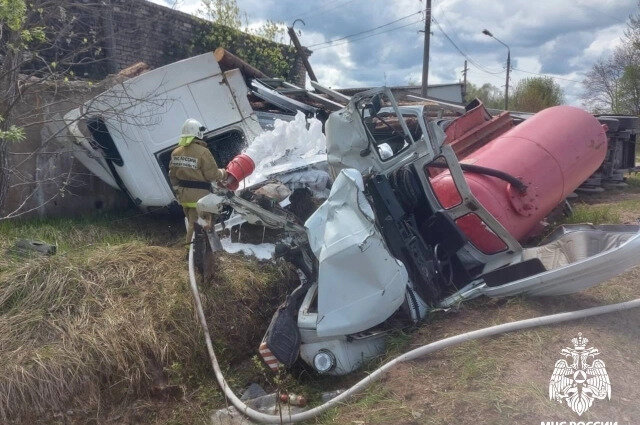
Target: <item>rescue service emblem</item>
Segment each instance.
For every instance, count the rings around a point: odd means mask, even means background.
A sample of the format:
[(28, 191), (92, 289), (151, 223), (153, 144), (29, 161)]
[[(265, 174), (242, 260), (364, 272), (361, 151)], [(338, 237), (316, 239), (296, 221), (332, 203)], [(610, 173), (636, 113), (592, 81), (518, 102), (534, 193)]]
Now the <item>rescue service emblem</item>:
[(185, 168), (198, 169), (198, 159), (193, 157), (185, 156), (174, 156), (171, 160), (171, 167), (180, 167)]
[[(587, 348), (588, 339), (582, 337), (582, 333), (578, 333), (578, 337), (571, 340), (575, 348), (563, 348), (560, 353), (571, 360), (571, 364), (564, 359), (558, 360), (555, 364), (555, 368), (552, 374), (549, 386), (549, 398), (560, 403), (565, 401), (572, 410), (580, 416), (590, 408), (595, 400), (611, 399), (611, 386), (609, 377), (603, 360), (594, 358), (600, 354), (598, 349), (593, 347)], [(589, 363), (590, 358), (594, 359)]]

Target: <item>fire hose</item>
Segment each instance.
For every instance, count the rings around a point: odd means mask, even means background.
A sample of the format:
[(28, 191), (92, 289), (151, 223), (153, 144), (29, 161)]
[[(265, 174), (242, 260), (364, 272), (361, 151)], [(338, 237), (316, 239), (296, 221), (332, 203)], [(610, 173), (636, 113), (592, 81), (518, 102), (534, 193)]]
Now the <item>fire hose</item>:
[(253, 409), (239, 399), (229, 386), (223, 375), (215, 352), (202, 305), (195, 274), (193, 244), (191, 244), (189, 255), (189, 274), (190, 284), (198, 317), (204, 333), (207, 348), (216, 379), (225, 396), (237, 410), (252, 420), (262, 423), (294, 423), (311, 419), (344, 402), (383, 377), (386, 372), (401, 363), (417, 359), (440, 350), (478, 339), (515, 331), (580, 319), (593, 316), (622, 311), (640, 307), (640, 299), (614, 304), (543, 316), (501, 324), (453, 336), (421, 346), (391, 360), (369, 374), (350, 388), (323, 404), (304, 412), (285, 416), (266, 414)]

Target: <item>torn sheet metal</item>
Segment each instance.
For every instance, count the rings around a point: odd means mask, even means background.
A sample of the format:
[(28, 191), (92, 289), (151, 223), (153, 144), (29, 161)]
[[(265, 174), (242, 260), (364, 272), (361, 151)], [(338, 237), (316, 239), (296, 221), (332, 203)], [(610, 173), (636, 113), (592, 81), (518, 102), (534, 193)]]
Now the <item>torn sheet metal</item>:
[(329, 88), (322, 85), (314, 81), (311, 81), (310, 84), (318, 91), (326, 95), (332, 99), (336, 101), (345, 105), (349, 103), (350, 99), (350, 96), (345, 95)]
[(235, 195), (232, 192), (222, 193), (212, 193), (200, 199), (196, 204), (196, 208), (199, 213), (205, 213), (220, 214), (225, 206), (229, 206), (242, 216), (245, 221), (249, 223), (276, 229), (282, 229), (297, 235), (305, 235), (305, 228), (295, 222), (284, 214), (267, 210), (252, 202)]
[(403, 264), (392, 256), (387, 249), (383, 237), (375, 227), (373, 210), (365, 197), (362, 177), (357, 170), (349, 169), (342, 171), (334, 183), (328, 199), (306, 222), (311, 249), (320, 262), (318, 281), (318, 312), (317, 335), (322, 337), (355, 333), (372, 327), (384, 321), (394, 313), (403, 302), (408, 279), (408, 274)]
[(269, 87), (265, 84), (266, 80), (253, 79), (251, 85), (253, 94), (262, 99), (284, 110), (295, 113), (299, 111), (304, 111), (305, 113), (314, 114), (317, 112), (317, 108), (311, 106), (288, 97)]
[(629, 226), (623, 231), (608, 231), (595, 227), (591, 229), (578, 229), (564, 234), (554, 241), (542, 246), (524, 250), (522, 259), (539, 258), (548, 270), (532, 276), (495, 287), (482, 287), (480, 293), (493, 297), (511, 296), (522, 294), (533, 296), (555, 296), (578, 292), (617, 276), (623, 271), (638, 264), (638, 252), (640, 252), (640, 233), (637, 226)]

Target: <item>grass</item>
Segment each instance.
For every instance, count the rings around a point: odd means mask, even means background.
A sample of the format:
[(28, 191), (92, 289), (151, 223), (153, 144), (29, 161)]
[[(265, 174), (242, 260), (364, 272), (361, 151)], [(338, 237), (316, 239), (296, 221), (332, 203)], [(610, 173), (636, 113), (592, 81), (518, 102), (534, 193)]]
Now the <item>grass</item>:
[[(317, 418), (315, 423), (324, 425), (333, 424), (357, 424), (374, 423), (387, 424), (406, 423), (414, 418), (414, 412), (410, 409), (401, 401), (396, 398), (395, 394), (381, 383), (376, 383), (369, 387), (356, 401), (349, 404), (348, 412), (345, 414), (344, 409), (334, 408)], [(361, 419), (366, 418), (366, 421)]]
[(114, 247), (104, 246), (87, 252), (36, 259), (2, 275), (0, 303), (0, 345), (2, 352), (0, 391), (0, 417), (6, 420), (33, 412), (60, 411), (79, 395), (90, 404), (99, 405), (104, 398), (122, 400), (149, 393), (155, 375), (163, 373), (163, 366), (168, 359), (180, 358), (184, 361), (194, 361), (176, 350), (175, 341), (182, 346), (198, 346), (197, 334), (190, 329), (190, 300), (179, 283), (185, 276), (181, 266), (175, 263), (172, 252), (166, 248), (146, 246), (137, 242), (126, 242)]
[[(125, 220), (120, 217), (101, 216), (74, 220), (38, 220), (0, 224), (0, 249), (8, 250), (17, 238), (35, 238), (59, 245), (58, 255), (27, 258), (9, 254), (0, 264), (0, 422), (29, 422), (45, 419), (71, 410), (84, 411), (88, 416), (105, 415), (126, 406), (135, 406), (172, 387), (189, 398), (188, 403), (181, 402), (181, 419), (195, 423), (206, 418), (211, 407), (224, 405), (224, 401), (213, 380), (201, 330), (195, 319), (188, 283), (182, 232), (177, 224), (166, 219), (147, 217)], [(232, 374), (230, 380), (236, 391), (252, 381), (269, 384), (251, 362), (242, 363), (253, 355), (274, 311), (295, 283), (289, 266), (282, 263), (260, 263), (229, 255), (222, 255), (210, 281), (202, 285), (203, 302), (221, 362), (228, 369), (240, 367), (241, 373)], [(139, 408), (148, 413), (143, 422), (154, 422), (158, 409)], [(159, 421), (169, 424), (174, 414)]]
[(590, 205), (581, 203), (574, 206), (573, 209), (573, 213), (568, 217), (563, 220), (563, 224), (589, 223), (593, 224), (616, 223), (620, 223), (621, 221), (620, 215), (615, 210), (615, 208), (609, 205)]
[(59, 254), (72, 254), (89, 250), (102, 246), (114, 246), (129, 242), (138, 242), (150, 245), (175, 246), (181, 244), (178, 235), (183, 234), (183, 227), (180, 220), (149, 214), (142, 215), (130, 211), (119, 214), (105, 214), (88, 217), (74, 218), (57, 218), (22, 220), (0, 220), (0, 249), (9, 255), (0, 256), (0, 272), (20, 264), (24, 261), (24, 257), (13, 255), (11, 248), (17, 239), (30, 239), (43, 241), (50, 244), (56, 245)]

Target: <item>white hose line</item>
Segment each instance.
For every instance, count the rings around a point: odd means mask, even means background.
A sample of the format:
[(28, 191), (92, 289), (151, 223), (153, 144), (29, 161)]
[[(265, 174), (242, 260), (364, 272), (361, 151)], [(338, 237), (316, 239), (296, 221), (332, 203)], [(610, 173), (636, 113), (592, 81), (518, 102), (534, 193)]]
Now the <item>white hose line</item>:
[(252, 409), (243, 402), (236, 396), (228, 385), (222, 373), (214, 350), (205, 315), (203, 310), (195, 276), (195, 270), (193, 260), (193, 243), (189, 252), (189, 271), (190, 283), (197, 311), (205, 336), (205, 340), (216, 378), (225, 395), (238, 410), (251, 419), (260, 423), (293, 423), (311, 419), (344, 402), (378, 380), (389, 370), (400, 363), (419, 358), (439, 350), (473, 340), (519, 330), (552, 324), (640, 307), (640, 298), (626, 302), (602, 306), (522, 320), (489, 327), (446, 338), (420, 347), (410, 351), (388, 362), (368, 375), (350, 388), (329, 401), (321, 405), (304, 412), (288, 416), (270, 415)]

